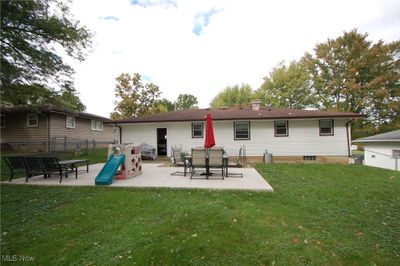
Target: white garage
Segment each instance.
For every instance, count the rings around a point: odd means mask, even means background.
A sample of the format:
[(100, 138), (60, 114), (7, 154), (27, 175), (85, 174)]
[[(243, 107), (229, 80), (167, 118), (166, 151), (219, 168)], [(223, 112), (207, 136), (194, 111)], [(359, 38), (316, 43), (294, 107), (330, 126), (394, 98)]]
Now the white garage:
[(389, 132), (364, 138), (358, 139), (353, 141), (353, 143), (365, 143), (364, 163), (365, 165), (383, 168), (387, 169), (400, 171), (400, 129), (395, 131)]

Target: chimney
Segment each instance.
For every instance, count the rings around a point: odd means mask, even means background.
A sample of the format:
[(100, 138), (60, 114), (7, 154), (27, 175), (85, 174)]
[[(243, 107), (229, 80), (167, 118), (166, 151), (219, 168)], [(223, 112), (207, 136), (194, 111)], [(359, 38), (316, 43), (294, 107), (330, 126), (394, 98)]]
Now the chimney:
[(253, 100), (252, 101), (252, 110), (255, 111), (259, 111), (260, 109), (260, 105), (261, 101), (259, 99), (255, 99)]

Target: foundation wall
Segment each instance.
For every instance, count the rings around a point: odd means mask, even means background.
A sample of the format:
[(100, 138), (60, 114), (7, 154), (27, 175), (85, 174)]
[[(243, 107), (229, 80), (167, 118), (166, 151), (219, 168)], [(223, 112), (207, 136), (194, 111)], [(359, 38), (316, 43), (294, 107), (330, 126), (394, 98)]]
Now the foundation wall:
[[(305, 163), (335, 163), (348, 164), (350, 159), (346, 156), (316, 156), (316, 160), (304, 160), (303, 156), (273, 156), (273, 163), (300, 163), (298, 162)], [(263, 157), (261, 156), (247, 156), (247, 159), (248, 163), (262, 163), (263, 161)], [(234, 160), (236, 158), (230, 158), (230, 160)]]

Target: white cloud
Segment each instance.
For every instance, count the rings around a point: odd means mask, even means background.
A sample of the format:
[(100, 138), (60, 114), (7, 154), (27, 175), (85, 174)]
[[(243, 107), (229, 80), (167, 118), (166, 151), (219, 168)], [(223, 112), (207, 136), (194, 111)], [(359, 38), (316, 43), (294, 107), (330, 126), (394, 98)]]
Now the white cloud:
[[(82, 100), (88, 107), (88, 112), (108, 116), (113, 109), (115, 78), (123, 72), (133, 73), (138, 72), (159, 86), (162, 91), (162, 96), (174, 101), (180, 93), (190, 93), (198, 98), (201, 107), (206, 107), (214, 96), (228, 85), (240, 83), (249, 83), (255, 88), (261, 85), (262, 79), (278, 62), (298, 59), (307, 51), (311, 51), (316, 43), (324, 42), (328, 38), (334, 38), (354, 28), (358, 28), (360, 33), (368, 32), (372, 40), (394, 41), (400, 37), (400, 23), (396, 15), (400, 13), (400, 1), (258, 1), (254, 0), (242, 1), (191, 1), (187, 0), (167, 1), (154, 0), (136, 1), (124, 0), (104, 1), (76, 0), (72, 8), (73, 14), (85, 25), (96, 32), (93, 51), (85, 62), (73, 65), (76, 71), (75, 85), (80, 94)], [(198, 36), (193, 31), (196, 24), (201, 27)]]

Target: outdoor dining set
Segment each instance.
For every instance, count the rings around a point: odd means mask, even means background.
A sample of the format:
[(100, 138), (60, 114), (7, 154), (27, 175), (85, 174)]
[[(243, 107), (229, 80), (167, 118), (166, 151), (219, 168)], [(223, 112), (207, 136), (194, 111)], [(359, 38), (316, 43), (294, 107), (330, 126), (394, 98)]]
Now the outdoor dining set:
[[(178, 171), (171, 174), (176, 175), (182, 174), (185, 176), (190, 173), (190, 179), (194, 178), (203, 177), (207, 179), (211, 176), (217, 176), (223, 179), (226, 177), (243, 177), (243, 174), (239, 173), (229, 173), (229, 167), (237, 167), (239, 162), (229, 162), (229, 158), (222, 147), (205, 148), (201, 147), (196, 147), (191, 149), (191, 153), (190, 155), (182, 153), (181, 149), (176, 147), (172, 147), (172, 157), (173, 163), (177, 166), (183, 167), (184, 171), (182, 172)], [(195, 175), (199, 172), (202, 172), (198, 175)]]
[[(205, 169), (205, 171), (200, 175), (203, 176), (207, 179), (215, 173), (209, 169), (217, 169), (221, 171), (221, 178), (223, 179), (226, 177), (230, 176), (243, 177), (243, 174), (239, 173), (231, 173), (229, 176), (228, 172), (230, 166), (237, 166), (238, 161), (234, 164), (230, 164), (229, 160), (229, 156), (225, 153), (223, 148), (215, 146), (215, 142), (214, 133), (211, 114), (207, 113), (205, 118), (206, 122), (206, 129), (205, 142), (203, 147), (196, 147), (191, 149), (191, 155), (181, 155), (183, 154), (180, 148), (172, 147), (172, 157), (175, 165), (184, 167), (183, 175), (186, 176), (189, 169), (191, 174), (190, 178), (192, 179), (196, 173), (196, 169)], [(181, 174), (179, 171), (172, 173), (172, 175)]]

